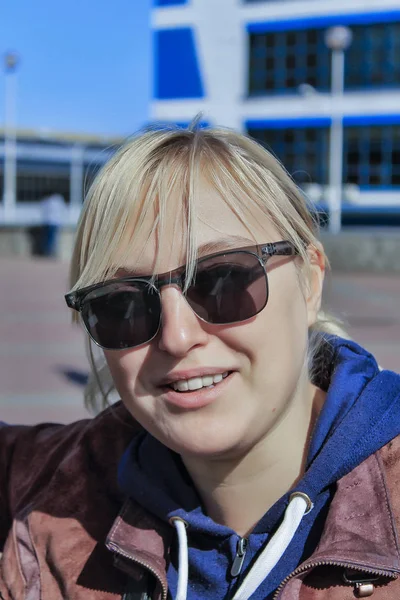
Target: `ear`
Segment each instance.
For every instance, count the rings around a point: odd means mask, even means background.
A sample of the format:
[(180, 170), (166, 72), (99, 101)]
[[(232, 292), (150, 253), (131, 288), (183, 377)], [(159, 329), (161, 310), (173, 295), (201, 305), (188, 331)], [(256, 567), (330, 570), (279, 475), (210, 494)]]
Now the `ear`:
[(308, 286), (307, 284), (306, 298), (308, 321), (308, 326), (311, 327), (316, 321), (321, 306), (323, 285), (325, 273), (325, 256), (322, 247), (313, 246), (309, 246), (307, 252), (309, 259)]

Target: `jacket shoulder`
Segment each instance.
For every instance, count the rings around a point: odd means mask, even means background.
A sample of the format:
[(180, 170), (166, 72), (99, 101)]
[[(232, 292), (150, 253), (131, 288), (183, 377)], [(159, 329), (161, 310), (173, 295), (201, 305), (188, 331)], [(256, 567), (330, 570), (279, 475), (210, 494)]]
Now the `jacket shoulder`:
[(59, 491), (59, 498), (69, 489), (68, 497), (72, 499), (71, 481), (75, 482), (75, 490), (81, 487), (87, 478), (96, 487), (96, 480), (100, 478), (109, 489), (111, 494), (117, 494), (116, 483), (116, 471), (119, 459), (135, 432), (141, 429), (120, 402), (91, 419), (81, 420), (67, 425), (48, 423), (31, 426), (0, 426), (0, 521), (0, 549), (5, 539), (14, 517), (28, 506), (50, 502), (49, 493), (51, 489)]
[(379, 452), (379, 458), (382, 463), (384, 472), (385, 482), (390, 500), (393, 515), (397, 530), (400, 531), (400, 434), (382, 448)]

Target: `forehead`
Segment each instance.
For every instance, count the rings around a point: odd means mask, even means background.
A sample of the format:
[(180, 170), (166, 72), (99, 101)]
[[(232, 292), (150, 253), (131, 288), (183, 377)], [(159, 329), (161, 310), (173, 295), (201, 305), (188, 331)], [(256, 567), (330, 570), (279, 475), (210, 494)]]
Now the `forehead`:
[[(246, 218), (244, 222), (221, 194), (207, 182), (202, 181), (196, 193), (195, 222), (195, 243), (199, 256), (209, 254), (227, 249), (278, 240), (279, 235), (268, 217), (259, 210), (254, 212), (244, 211)], [(147, 218), (140, 230), (133, 231), (131, 251), (126, 252), (123, 261), (119, 266), (119, 272), (136, 273), (153, 273), (158, 259), (156, 272), (167, 272), (185, 263), (188, 239), (188, 221), (187, 208), (180, 193), (173, 192), (168, 199), (167, 210), (162, 223), (162, 233), (159, 227), (153, 228), (157, 217), (155, 213)]]

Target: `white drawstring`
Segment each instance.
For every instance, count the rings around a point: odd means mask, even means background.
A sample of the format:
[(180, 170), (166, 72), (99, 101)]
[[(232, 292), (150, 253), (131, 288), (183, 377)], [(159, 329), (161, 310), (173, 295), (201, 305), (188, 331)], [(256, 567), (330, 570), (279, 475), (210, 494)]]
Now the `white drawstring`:
[[(313, 508), (313, 504), (306, 494), (295, 492), (291, 497), (282, 522), (279, 528), (261, 553), (234, 596), (232, 600), (248, 600), (277, 564), (286, 550), (294, 536), (304, 515), (308, 513)], [(177, 531), (179, 548), (178, 586), (175, 600), (186, 600), (188, 583), (188, 544), (186, 530), (186, 523), (177, 516), (171, 519)]]
[(188, 544), (186, 530), (186, 523), (180, 518), (176, 517), (171, 519), (177, 531), (179, 548), (178, 555), (178, 582), (176, 600), (186, 600), (187, 596), (188, 578)]
[(248, 600), (254, 592), (265, 579), (276, 565), (281, 558), (294, 536), (300, 524), (302, 517), (312, 509), (312, 504), (308, 497), (304, 494), (295, 494), (292, 495), (291, 500), (285, 512), (283, 521), (273, 537), (271, 539), (262, 552), (234, 596), (232, 600)]

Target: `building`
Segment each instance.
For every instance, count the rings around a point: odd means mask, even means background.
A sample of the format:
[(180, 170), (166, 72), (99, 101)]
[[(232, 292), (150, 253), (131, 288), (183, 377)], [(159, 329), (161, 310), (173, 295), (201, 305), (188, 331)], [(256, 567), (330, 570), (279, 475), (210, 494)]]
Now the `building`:
[[(329, 178), (329, 145), (332, 117), (339, 112), (343, 117), (343, 165), (344, 199), (361, 211), (366, 207), (397, 207), (400, 203), (400, 0), (260, 0), (155, 0), (153, 19), (155, 46), (155, 85), (152, 115), (155, 120), (188, 123), (200, 111), (207, 122), (246, 131), (275, 152), (300, 185), (316, 192), (316, 200), (324, 199)], [(338, 99), (331, 96), (331, 52), (324, 41), (327, 29), (336, 25), (348, 26), (352, 32), (352, 42), (345, 55), (344, 95)]]
[[(121, 139), (86, 135), (20, 130), (16, 132), (16, 177), (15, 194), (11, 194), (11, 199), (6, 208), (3, 202), (0, 211), (0, 226), (40, 226), (42, 219), (40, 200), (47, 195), (58, 193), (64, 197), (67, 206), (66, 215), (66, 225), (75, 225), (81, 209), (84, 193), (97, 171), (111, 155), (117, 146), (121, 143)], [(0, 131), (0, 191), (4, 186), (5, 154), (4, 131)]]

